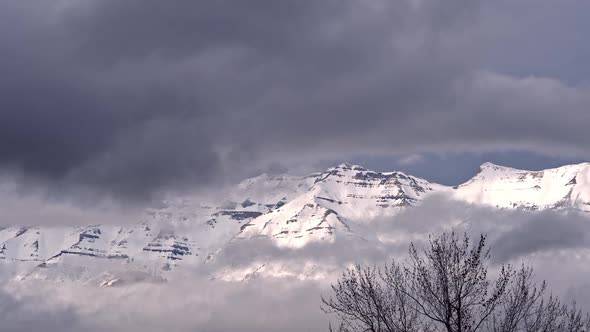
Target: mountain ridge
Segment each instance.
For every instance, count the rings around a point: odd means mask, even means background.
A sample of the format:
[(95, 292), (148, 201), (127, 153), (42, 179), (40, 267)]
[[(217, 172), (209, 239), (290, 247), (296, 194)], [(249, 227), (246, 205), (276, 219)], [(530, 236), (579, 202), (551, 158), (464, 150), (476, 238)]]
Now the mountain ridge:
[[(479, 171), (473, 178), (455, 187), (445, 186), (398, 171), (376, 172), (358, 165), (345, 163), (306, 176), (274, 175), (265, 174), (242, 181), (227, 194), (225, 199), (208, 203), (200, 197), (171, 197), (156, 207), (147, 208), (141, 220), (130, 226), (100, 225), (68, 227), (35, 226), (31, 227), (13, 226), (0, 230), (0, 263), (11, 261), (24, 266), (18, 278), (72, 278), (91, 278), (103, 272), (99, 267), (104, 262), (113, 262), (118, 268), (151, 271), (150, 275), (166, 274), (182, 265), (199, 266), (208, 262), (228, 243), (259, 238), (268, 239), (279, 248), (299, 249), (313, 243), (332, 243), (339, 237), (366, 241), (375, 237), (365, 232), (376, 219), (391, 218), (408, 208), (418, 208), (423, 200), (431, 195), (438, 194), (461, 202), (503, 209), (522, 209), (527, 211), (565, 209), (590, 212), (590, 162), (536, 171), (521, 170), (488, 162), (482, 164)], [(65, 274), (64, 266), (69, 266)]]

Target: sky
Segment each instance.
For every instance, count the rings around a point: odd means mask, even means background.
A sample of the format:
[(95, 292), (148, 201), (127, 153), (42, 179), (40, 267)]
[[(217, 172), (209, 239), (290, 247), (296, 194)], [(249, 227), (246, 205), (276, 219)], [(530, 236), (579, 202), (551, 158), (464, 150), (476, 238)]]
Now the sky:
[[(105, 220), (121, 225), (136, 221), (136, 209), (168, 193), (191, 191), (208, 192), (260, 173), (307, 173), (348, 161), (379, 171), (399, 170), (440, 183), (454, 186), (472, 177), (484, 161), (520, 168), (541, 169), (590, 160), (590, 65), (590, 45), (587, 41), (589, 0), (247, 0), (181, 1), (141, 0), (0, 0), (0, 223), (63, 225), (90, 224)], [(242, 287), (205, 283), (199, 275), (159, 287), (141, 284), (109, 291), (32, 283), (16, 289), (0, 286), (0, 320), (7, 331), (146, 331), (177, 330), (228, 331), (325, 330), (328, 321), (319, 309), (319, 295), (330, 291), (324, 283), (253, 281)], [(454, 205), (436, 199), (401, 216), (380, 231), (402, 234), (403, 245), (368, 249), (342, 242), (331, 248), (316, 247), (298, 252), (270, 250), (267, 244), (229, 250), (231, 264), (246, 264), (252, 256), (263, 261), (270, 257), (289, 267), (312, 256), (342, 263), (363, 254), (368, 263), (381, 263), (388, 255), (401, 254), (408, 242), (448, 228), (452, 220), (472, 220), (467, 230), (490, 233), (495, 265), (530, 261), (558, 294), (590, 306), (587, 280), (590, 230), (585, 219), (553, 212), (527, 214)]]
[(336, 0), (304, 1), (236, 0), (174, 3), (153, 0), (5, 1), (0, 1), (0, 73), (0, 172), (27, 190), (42, 190), (56, 197), (103, 197), (127, 201), (146, 201), (163, 192), (218, 186), (264, 172), (317, 169), (335, 161), (350, 161), (381, 170), (401, 169), (442, 183), (455, 184), (470, 177), (483, 160), (537, 169), (590, 159), (588, 68), (585, 63), (590, 49), (584, 38), (590, 4), (584, 0), (523, 0), (519, 1), (451, 0)]

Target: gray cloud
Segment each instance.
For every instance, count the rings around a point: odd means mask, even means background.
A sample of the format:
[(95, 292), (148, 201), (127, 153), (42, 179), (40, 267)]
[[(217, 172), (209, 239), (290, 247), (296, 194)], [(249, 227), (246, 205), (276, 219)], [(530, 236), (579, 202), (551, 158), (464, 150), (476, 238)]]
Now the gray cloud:
[(313, 331), (326, 330), (329, 320), (319, 309), (319, 296), (327, 290), (326, 285), (313, 282), (303, 282), (295, 280), (289, 285), (279, 281), (267, 280), (252, 280), (246, 283), (233, 283), (217, 282), (193, 276), (177, 282), (159, 285), (147, 284), (137, 284), (122, 288), (100, 288), (87, 285), (83, 288), (66, 284), (50, 286), (46, 284), (28, 285), (24, 288), (17, 288), (0, 292), (0, 316), (3, 322), (3, 331), (10, 332), (30, 331), (40, 329), (44, 331), (108, 331), (153, 332), (165, 330), (182, 331), (294, 331), (308, 330)]
[(41, 329), (48, 332), (69, 331), (76, 331), (82, 328), (76, 313), (72, 308), (62, 305), (56, 305), (52, 307), (45, 306), (39, 299), (34, 296), (26, 295), (18, 298), (9, 292), (0, 289), (0, 321), (2, 321), (2, 330), (8, 332), (23, 332)]
[(552, 250), (581, 249), (588, 247), (590, 244), (590, 227), (587, 216), (571, 213), (566, 215), (553, 212), (540, 212), (527, 217), (523, 216), (516, 216), (512, 218), (515, 222), (514, 228), (500, 236), (494, 244), (496, 251), (496, 256), (499, 260)]
[(0, 102), (0, 168), (19, 175), (23, 184), (42, 184), (66, 193), (79, 187), (122, 197), (148, 198), (159, 190), (194, 187), (238, 178), (271, 167), (365, 154), (435, 151), (477, 151), (520, 148), (544, 152), (588, 156), (587, 109), (590, 102), (586, 88), (533, 77), (524, 79), (496, 74), (485, 52), (501, 46), (506, 32), (498, 27), (521, 19), (508, 15), (510, 8), (483, 1), (339, 1), (333, 0), (276, 2), (263, 0), (246, 3), (238, 1), (195, 2), (171, 5), (161, 1), (85, 1), (69, 2), (1, 3), (0, 39), (5, 46), (0, 58), (2, 98)]

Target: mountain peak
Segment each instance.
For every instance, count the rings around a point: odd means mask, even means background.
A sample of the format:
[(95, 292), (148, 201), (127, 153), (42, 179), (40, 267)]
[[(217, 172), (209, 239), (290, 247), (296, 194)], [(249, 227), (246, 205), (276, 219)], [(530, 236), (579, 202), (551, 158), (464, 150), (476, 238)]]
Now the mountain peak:
[(333, 168), (334, 169), (348, 170), (363, 171), (368, 171), (368, 169), (364, 167), (357, 165), (349, 163), (342, 163)]
[(495, 164), (491, 162), (484, 162), (484, 163), (480, 165), (480, 171), (492, 171), (503, 170), (512, 169), (512, 168)]
[(489, 162), (485, 162), (480, 165), (480, 169), (481, 168), (483, 169), (497, 166), (499, 166), (493, 163), (488, 161)]

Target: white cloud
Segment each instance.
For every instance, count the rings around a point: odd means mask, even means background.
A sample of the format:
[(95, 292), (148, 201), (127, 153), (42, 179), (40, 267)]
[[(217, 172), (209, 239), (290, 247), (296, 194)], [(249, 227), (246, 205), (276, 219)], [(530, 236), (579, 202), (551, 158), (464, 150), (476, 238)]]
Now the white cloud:
[(415, 164), (424, 160), (424, 156), (420, 154), (411, 154), (398, 159), (397, 163), (405, 166)]

